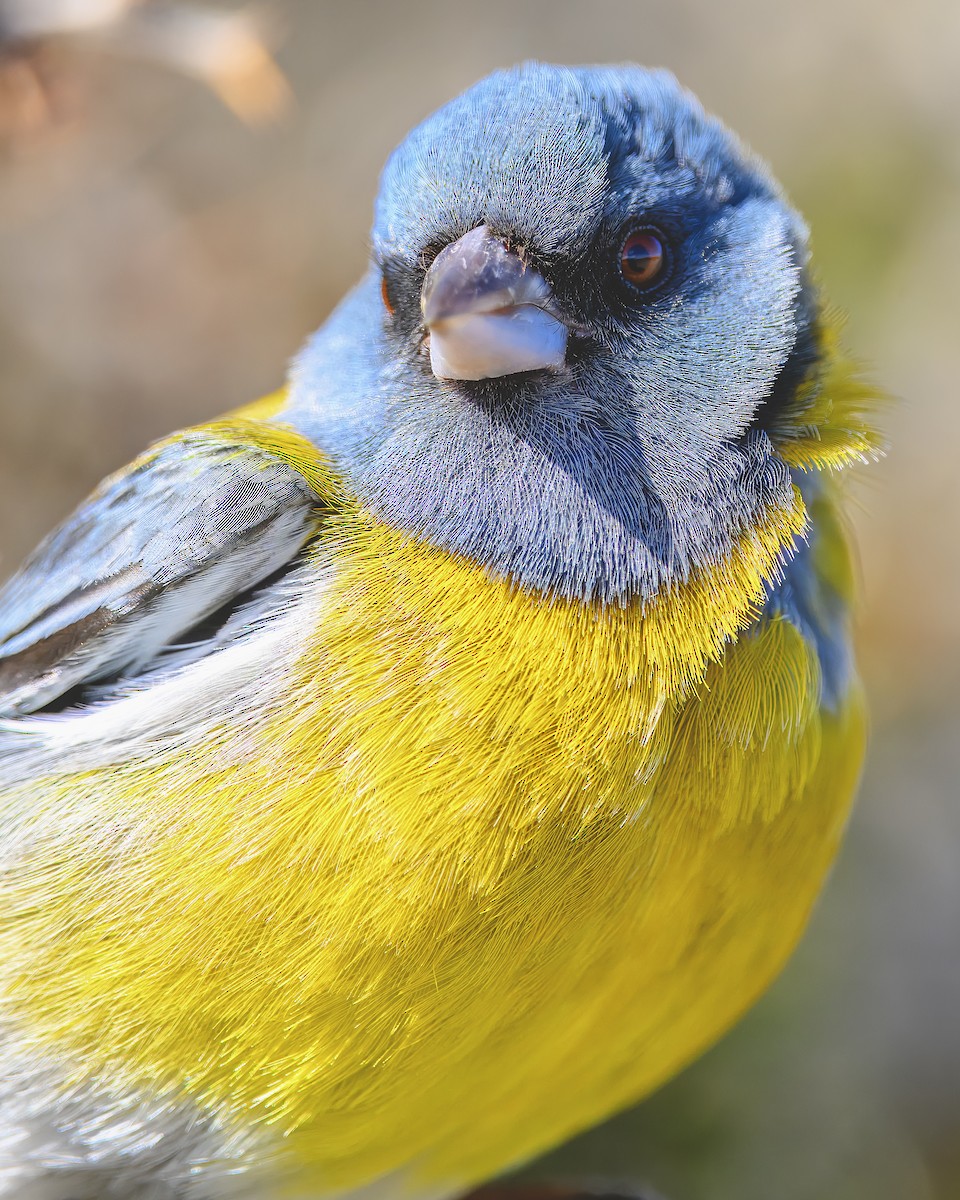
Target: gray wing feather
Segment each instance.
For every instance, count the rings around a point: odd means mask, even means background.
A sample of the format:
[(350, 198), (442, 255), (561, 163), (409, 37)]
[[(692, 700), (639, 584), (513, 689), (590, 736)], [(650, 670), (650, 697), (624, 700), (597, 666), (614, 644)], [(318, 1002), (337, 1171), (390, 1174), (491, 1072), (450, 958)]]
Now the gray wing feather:
[(0, 591), (0, 715), (17, 715), (41, 709), (77, 685), (116, 676), (120, 671), (139, 671), (205, 617), (294, 559), (320, 524), (322, 500), (292, 467), (262, 450), (224, 445), (202, 435), (187, 434), (108, 479), (58, 530), (51, 534)]

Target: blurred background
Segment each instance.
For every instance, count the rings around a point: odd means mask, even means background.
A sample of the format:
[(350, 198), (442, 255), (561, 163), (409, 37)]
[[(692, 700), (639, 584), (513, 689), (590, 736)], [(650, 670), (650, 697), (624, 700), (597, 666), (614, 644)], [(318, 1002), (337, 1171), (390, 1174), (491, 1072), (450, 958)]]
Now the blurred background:
[(960, 312), (960, 4), (942, 0), (808, 0), (801, 6), (750, 0), (488, 0), (478, 4), (296, 1), (262, 5), (255, 19), (237, 4), (182, 4), (128, 0), (0, 0), (0, 579), (106, 473), (172, 428), (205, 419), (277, 386), (289, 356), (363, 270), (372, 201), (382, 160), (413, 123), (491, 69), (533, 56), (563, 62), (632, 60), (669, 67), (767, 159), (809, 221), (822, 282), (849, 317), (848, 342), (897, 401), (885, 417), (890, 455), (858, 482), (856, 518), (866, 598), (859, 642), (875, 719), (870, 762), (848, 842), (801, 949), (771, 993), (721, 1045), (643, 1106), (570, 1144), (533, 1169), (538, 1175), (640, 1182), (670, 1200), (956, 1200), (960, 1195)]

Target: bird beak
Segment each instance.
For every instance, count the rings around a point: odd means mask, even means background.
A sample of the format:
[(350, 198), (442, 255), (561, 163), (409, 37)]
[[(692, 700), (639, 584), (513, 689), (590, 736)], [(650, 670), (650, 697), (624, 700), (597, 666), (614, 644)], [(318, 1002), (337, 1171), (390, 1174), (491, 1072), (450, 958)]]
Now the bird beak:
[(430, 364), (437, 378), (473, 380), (501, 377), (519, 372), (562, 367), (565, 357), (568, 328), (551, 309), (552, 292), (545, 279), (499, 241), (484, 224), (442, 249), (426, 274), (421, 297), (422, 315), (429, 331)]

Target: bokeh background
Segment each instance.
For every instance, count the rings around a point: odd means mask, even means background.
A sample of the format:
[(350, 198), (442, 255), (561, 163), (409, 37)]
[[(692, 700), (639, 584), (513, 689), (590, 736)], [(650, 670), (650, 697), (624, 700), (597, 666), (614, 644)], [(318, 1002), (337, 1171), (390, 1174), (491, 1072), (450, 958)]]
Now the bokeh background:
[(885, 416), (890, 455), (858, 483), (856, 516), (866, 596), (859, 643), (875, 719), (870, 761), (850, 837), (804, 944), (773, 991), (719, 1047), (638, 1109), (579, 1139), (534, 1168), (538, 1174), (629, 1180), (671, 1200), (954, 1200), (960, 1196), (960, 306), (960, 4), (948, 0), (807, 0), (803, 5), (746, 0), (509, 0), (334, 3), (288, 0), (264, 7), (281, 79), (260, 77), (250, 103), (226, 93), (250, 124), (195, 78), (155, 63), (143, 41), (85, 35), (6, 45), (0, 63), (0, 577), (103, 476), (169, 429), (204, 419), (275, 387), (291, 354), (362, 271), (377, 174), (387, 153), (415, 121), (490, 70), (531, 56), (566, 62), (634, 60), (669, 67), (768, 160), (810, 222), (822, 282), (849, 317), (848, 342), (897, 401)]

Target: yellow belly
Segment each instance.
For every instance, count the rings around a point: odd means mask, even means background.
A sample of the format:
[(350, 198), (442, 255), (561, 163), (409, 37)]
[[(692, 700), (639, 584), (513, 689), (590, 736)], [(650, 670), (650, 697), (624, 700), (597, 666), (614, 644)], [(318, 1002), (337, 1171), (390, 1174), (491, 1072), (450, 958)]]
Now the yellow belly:
[[(237, 1128), (264, 1122), (285, 1136), (283, 1156), (302, 1193), (355, 1189), (398, 1171), (411, 1189), (467, 1185), (530, 1155), (645, 1094), (716, 1038), (768, 983), (794, 945), (835, 850), (860, 766), (864, 717), (855, 691), (838, 714), (819, 712), (816, 655), (785, 620), (770, 620), (724, 650), (724, 639), (742, 625), (785, 533), (751, 539), (723, 594), (710, 579), (690, 582), (655, 612), (637, 606), (603, 612), (533, 598), (350, 512), (333, 533), (340, 563), (303, 650), (294, 656), (284, 696), (204, 748), (169, 746), (109, 769), (47, 781), (23, 797), (39, 829), (33, 865), (12, 877), (5, 974), (10, 1010), (38, 1045), (134, 1088), (174, 1089)], [(85, 805), (96, 821), (43, 840)]]

